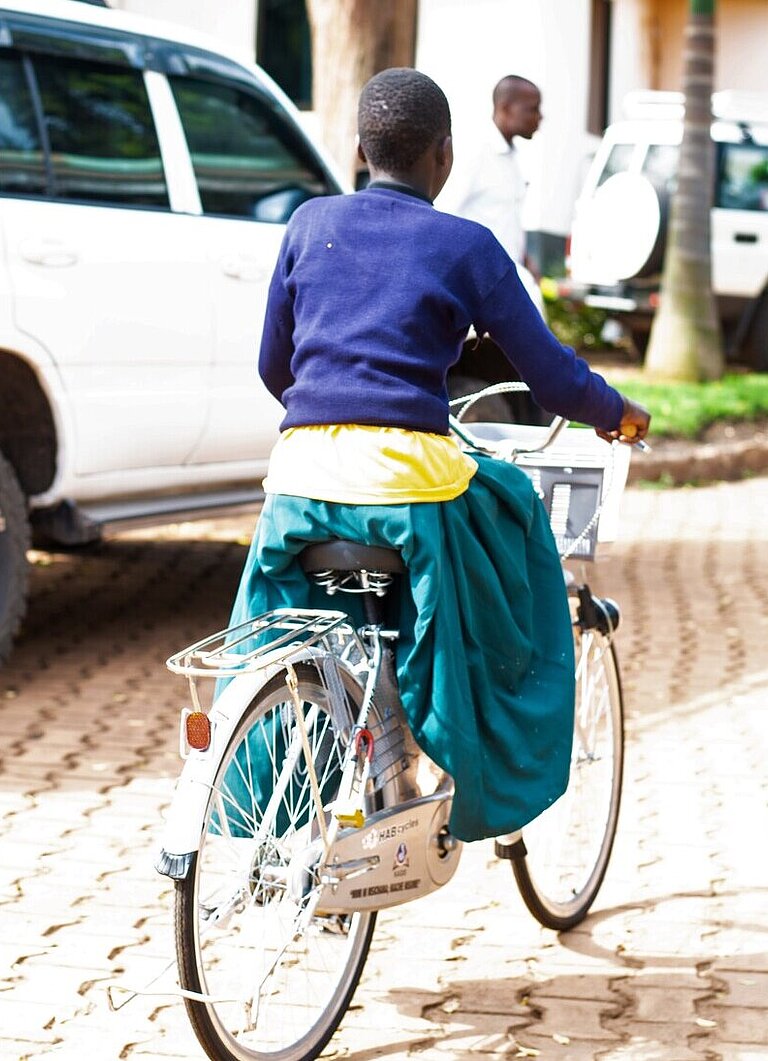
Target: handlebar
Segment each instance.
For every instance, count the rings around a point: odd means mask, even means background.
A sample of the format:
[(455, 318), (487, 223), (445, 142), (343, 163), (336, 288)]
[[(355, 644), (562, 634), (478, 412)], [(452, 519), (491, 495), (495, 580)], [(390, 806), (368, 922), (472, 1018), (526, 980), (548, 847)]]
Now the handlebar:
[(482, 441), (473, 435), (462, 422), (462, 418), (477, 401), (496, 394), (528, 392), (530, 387), (520, 381), (510, 381), (491, 385), (477, 392), (450, 400), (450, 406), (462, 406), (456, 416), (449, 414), (449, 427), (454, 434), (467, 445), (476, 450), (494, 456), (503, 456), (509, 460), (514, 460), (518, 455), (539, 453), (550, 447), (560, 433), (570, 423), (568, 419), (558, 416), (553, 419), (543, 440), (535, 446), (503, 447), (489, 445), (487, 441)]
[[(520, 381), (510, 381), (491, 385), (471, 394), (452, 399), (448, 404), (452, 407), (461, 405), (458, 415), (449, 414), (449, 428), (464, 443), (477, 451), (494, 456), (501, 456), (513, 462), (518, 455), (540, 453), (550, 447), (570, 421), (566, 418), (559, 416), (554, 417), (543, 440), (538, 445), (526, 447), (502, 447), (490, 445), (474, 436), (462, 422), (462, 418), (475, 403), (484, 398), (498, 394), (528, 392), (530, 387)], [(645, 453), (651, 452), (651, 448), (643, 439), (631, 444), (638, 450)]]
[[(559, 416), (554, 418), (548, 429), (546, 436), (539, 445), (528, 447), (521, 447), (503, 448), (504, 456), (511, 460), (522, 454), (533, 454), (541, 452), (548, 448), (555, 440), (564, 428), (568, 426), (569, 420)], [(499, 457), (502, 448), (498, 446), (491, 446), (486, 442), (482, 442), (470, 433), (464, 424), (456, 417), (449, 415), (449, 426), (452, 432), (462, 441), (475, 450)]]

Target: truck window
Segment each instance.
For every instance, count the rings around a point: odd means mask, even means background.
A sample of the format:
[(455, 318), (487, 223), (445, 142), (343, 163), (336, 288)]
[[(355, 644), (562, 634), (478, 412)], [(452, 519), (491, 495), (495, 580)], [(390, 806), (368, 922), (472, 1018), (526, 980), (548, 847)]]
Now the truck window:
[(635, 148), (633, 144), (615, 144), (611, 149), (599, 178), (597, 186), (599, 187), (615, 174), (628, 171)]
[(284, 224), (295, 208), (308, 198), (329, 193), (327, 181), (319, 165), (296, 131), (254, 92), (238, 83), (174, 75), (169, 78), (189, 146), (204, 213)]
[(677, 145), (661, 144), (654, 144), (649, 146), (642, 167), (642, 173), (651, 183), (657, 191), (671, 196), (675, 190), (680, 149)]
[(39, 196), (45, 194), (46, 180), (44, 157), (37, 123), (21, 57), (17, 54), (2, 52), (0, 56), (0, 194), (10, 194)]
[(719, 145), (715, 205), (722, 208), (752, 211), (768, 211), (768, 145), (760, 145), (748, 143), (723, 143)]
[(129, 206), (170, 208), (157, 137), (142, 74), (137, 70), (57, 56), (34, 55), (33, 64), (39, 88), (49, 142), (54, 195), (65, 199)]

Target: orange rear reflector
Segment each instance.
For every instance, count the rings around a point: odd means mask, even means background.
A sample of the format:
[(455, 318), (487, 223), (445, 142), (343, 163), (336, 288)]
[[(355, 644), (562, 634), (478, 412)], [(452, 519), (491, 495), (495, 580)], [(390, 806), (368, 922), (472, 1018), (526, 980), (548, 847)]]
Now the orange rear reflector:
[(210, 745), (211, 739), (211, 725), (208, 716), (203, 712), (193, 711), (187, 715), (185, 721), (186, 739), (190, 748), (200, 751), (206, 751)]

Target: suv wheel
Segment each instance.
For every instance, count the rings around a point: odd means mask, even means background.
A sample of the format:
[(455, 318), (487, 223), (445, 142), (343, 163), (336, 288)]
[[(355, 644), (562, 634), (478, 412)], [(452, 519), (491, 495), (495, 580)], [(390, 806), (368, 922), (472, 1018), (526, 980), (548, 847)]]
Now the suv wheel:
[(739, 357), (748, 367), (757, 372), (768, 372), (768, 291), (764, 291), (755, 310), (749, 330)]
[(26, 502), (13, 469), (0, 452), (0, 664), (6, 659), (10, 651), (12, 640), (19, 627), (26, 608), (28, 573), (26, 554), (30, 539)]

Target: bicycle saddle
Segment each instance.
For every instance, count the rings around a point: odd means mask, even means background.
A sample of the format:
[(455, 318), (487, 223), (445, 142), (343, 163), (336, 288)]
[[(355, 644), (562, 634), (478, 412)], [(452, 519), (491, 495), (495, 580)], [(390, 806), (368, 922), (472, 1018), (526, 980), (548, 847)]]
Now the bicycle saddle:
[(332, 540), (306, 546), (299, 556), (299, 561), (304, 571), (308, 573), (331, 570), (342, 571), (364, 570), (391, 574), (402, 573), (406, 570), (399, 551), (388, 547), (372, 546), (346, 540)]

